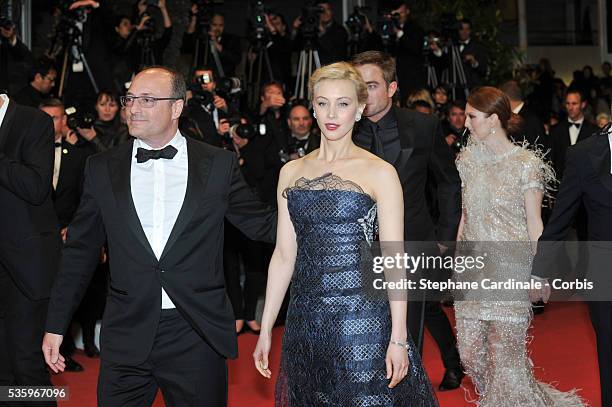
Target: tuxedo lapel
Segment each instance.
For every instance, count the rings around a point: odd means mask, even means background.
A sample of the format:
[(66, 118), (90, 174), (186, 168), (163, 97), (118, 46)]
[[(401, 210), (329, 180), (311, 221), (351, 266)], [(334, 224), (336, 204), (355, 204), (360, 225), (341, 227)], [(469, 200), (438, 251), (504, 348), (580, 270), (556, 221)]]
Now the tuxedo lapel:
[(131, 192), (131, 169), (133, 141), (131, 141), (122, 145), (116, 149), (115, 154), (109, 161), (109, 169), (113, 191), (119, 212), (125, 217), (126, 222), (136, 238), (149, 254), (155, 258), (155, 255), (145, 234), (143, 229), (135, 207)]
[(7, 111), (1, 126), (0, 127), (0, 151), (8, 138), (12, 124), (12, 122), (15, 116), (15, 103), (12, 99), (8, 103)]
[(592, 145), (595, 147), (590, 150), (590, 155), (593, 166), (598, 173), (599, 178), (602, 183), (608, 190), (612, 192), (611, 156), (610, 147), (607, 134), (597, 134), (593, 136), (598, 138), (597, 142)]
[(413, 118), (408, 114), (395, 107), (396, 111), (397, 123), (401, 149), (400, 153), (397, 159), (393, 164), (398, 172), (401, 181), (403, 184), (406, 180), (403, 179), (404, 174), (407, 174), (407, 171), (403, 171), (408, 162), (408, 161), (414, 150), (414, 138), (416, 137)]
[(187, 186), (184, 201), (178, 216), (166, 244), (160, 257), (160, 262), (164, 258), (182, 233), (189, 222), (198, 206), (202, 202), (196, 198), (202, 195), (198, 192), (204, 191), (208, 178), (212, 157), (204, 151), (190, 138), (186, 137), (187, 144), (188, 164), (188, 175)]

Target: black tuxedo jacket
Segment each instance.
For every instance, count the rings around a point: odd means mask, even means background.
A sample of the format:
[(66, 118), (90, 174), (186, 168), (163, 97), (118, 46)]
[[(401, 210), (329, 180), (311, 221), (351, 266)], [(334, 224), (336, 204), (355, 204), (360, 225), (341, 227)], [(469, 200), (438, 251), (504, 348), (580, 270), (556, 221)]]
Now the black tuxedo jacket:
[[(550, 137), (551, 151), (551, 158), (556, 173), (557, 179), (561, 180), (564, 174), (567, 150), (571, 143), (569, 132), (569, 123), (566, 121), (562, 121), (551, 129)], [(576, 143), (579, 143), (599, 131), (598, 127), (592, 124), (585, 119), (580, 129)]]
[(58, 224), (60, 228), (66, 227), (72, 219), (78, 207), (82, 189), (83, 174), (87, 157), (93, 153), (92, 149), (73, 145), (62, 139), (62, 157), (60, 163), (60, 169), (57, 186), (52, 194), (55, 211), (58, 219)]
[(275, 241), (276, 212), (256, 200), (241, 176), (235, 155), (187, 137), (188, 161), (188, 180), (184, 202), (160, 259), (156, 258), (141, 226), (131, 194), (130, 177), (133, 141), (91, 157), (86, 164), (83, 192), (79, 208), (68, 229), (68, 239), (64, 247), (61, 265), (53, 290), (48, 312), (46, 331), (56, 333), (64, 333), (98, 263), (100, 246), (107, 240), (110, 257), (110, 289), (103, 318), (103, 331), (101, 337), (102, 354), (106, 359), (126, 363), (139, 363), (147, 359), (153, 344), (161, 309), (161, 286), (166, 291), (182, 315), (203, 339), (221, 355), (232, 358), (238, 354), (233, 312), (225, 290), (222, 256), (223, 240), (223, 223), (225, 217), (251, 239)]
[[(564, 177), (560, 185), (551, 216), (539, 240), (538, 251), (534, 261), (534, 274), (549, 277), (554, 270), (554, 262), (571, 226), (583, 203), (586, 211), (588, 222), (588, 235), (590, 256), (589, 267), (589, 278), (600, 282), (599, 291), (606, 285), (609, 290), (604, 294), (609, 295), (610, 278), (604, 279), (602, 273), (609, 276), (609, 267), (612, 257), (609, 253), (609, 243), (612, 239), (612, 190), (611, 155), (608, 136), (598, 134), (568, 148)], [(596, 243), (602, 241), (607, 242), (608, 247), (601, 246)], [(606, 259), (604, 267), (597, 267), (602, 264), (602, 259)], [(551, 240), (560, 244), (552, 244)], [(607, 250), (601, 251), (602, 247)]]
[(11, 100), (0, 129), (0, 226), (0, 266), (7, 270), (22, 292), (33, 300), (48, 298), (57, 269), (61, 243), (51, 197), (54, 152), (54, 135), (52, 121), (48, 115), (37, 109), (21, 106)]
[[(393, 164), (397, 171), (402, 185), (404, 198), (404, 239), (408, 241), (455, 241), (461, 214), (461, 186), (460, 179), (449, 148), (442, 135), (440, 123), (437, 118), (402, 108), (394, 107), (396, 113), (401, 149), (400, 153)], [(437, 224), (434, 225), (427, 203), (425, 191), (429, 172), (432, 174), (437, 185), (437, 201), (440, 215)], [(361, 145), (362, 148), (370, 149), (370, 145)]]

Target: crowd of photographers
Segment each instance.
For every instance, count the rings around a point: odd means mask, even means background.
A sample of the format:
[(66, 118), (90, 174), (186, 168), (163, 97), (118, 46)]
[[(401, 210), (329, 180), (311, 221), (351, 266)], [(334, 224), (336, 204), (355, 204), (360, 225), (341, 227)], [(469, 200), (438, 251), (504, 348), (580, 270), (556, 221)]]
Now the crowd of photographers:
[[(180, 130), (185, 135), (234, 152), (238, 158), (245, 180), (262, 200), (275, 207), (278, 176), (282, 165), (319, 148), (320, 136), (308, 100), (295, 97), (293, 89), (297, 80), (293, 62), (300, 51), (315, 50), (321, 65), (346, 59), (353, 54), (367, 50), (385, 50), (395, 57), (400, 91), (397, 104), (440, 118), (446, 143), (456, 152), (465, 144), (465, 100), (470, 89), (484, 84), (488, 69), (487, 49), (472, 35), (472, 25), (468, 19), (445, 21), (439, 31), (424, 32), (413, 19), (408, 3), (394, 1), (382, 10), (376, 23), (369, 20), (364, 9), (357, 7), (344, 24), (338, 20), (329, 1), (306, 1), (300, 16), (290, 23), (279, 13), (265, 8), (262, 2), (255, 2), (255, 21), (248, 47), (236, 36), (225, 31), (225, 16), (216, 11), (208, 1), (198, 1), (191, 6), (188, 25), (182, 39), (181, 51), (192, 59), (188, 85), (187, 103), (180, 121)], [(146, 66), (165, 64), (164, 53), (173, 36), (172, 18), (166, 6), (168, 0), (139, 0), (134, 5), (132, 15), (116, 15), (103, 0), (62, 1), (57, 9), (54, 39), (46, 56), (36, 59), (17, 37), (14, 23), (0, 18), (3, 55), (1, 85), (15, 102), (51, 111), (54, 120), (56, 136), (56, 155), (65, 167), (73, 159), (78, 161), (73, 167), (79, 176), (62, 180), (58, 162), (54, 182), (54, 200), (64, 231), (78, 204), (82, 168), (88, 155), (109, 149), (130, 139), (119, 101), (135, 72)], [(603, 97), (608, 113), (612, 86), (609, 63), (606, 76), (594, 86), (592, 68), (571, 89), (581, 88), (579, 92), (559, 90), (545, 63), (526, 75), (534, 88), (527, 105), (518, 82), (508, 82), (501, 87), (510, 96), (514, 110), (527, 118), (524, 140), (535, 146), (550, 148), (549, 136), (554, 120), (579, 119)], [(224, 257), (228, 293), (234, 309), (237, 332), (260, 329), (254, 317), (257, 302), (264, 289), (267, 266), (273, 247), (253, 241), (227, 223)], [(91, 321), (99, 317), (99, 302), (85, 306), (91, 310), (80, 312), (87, 355), (97, 356)], [(103, 299), (104, 277), (94, 280), (91, 296)], [(105, 274), (106, 254), (102, 251), (100, 274)], [(80, 370), (78, 363), (71, 361), (68, 370)]]

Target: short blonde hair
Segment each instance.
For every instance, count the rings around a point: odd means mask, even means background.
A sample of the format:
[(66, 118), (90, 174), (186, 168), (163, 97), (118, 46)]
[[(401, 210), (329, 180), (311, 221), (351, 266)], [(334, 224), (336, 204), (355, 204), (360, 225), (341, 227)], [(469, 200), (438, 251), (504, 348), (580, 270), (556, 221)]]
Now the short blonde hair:
[(430, 93), (427, 89), (419, 89), (408, 95), (407, 101), (407, 105), (411, 105), (418, 101), (422, 101), (427, 103), (433, 109), (435, 106), (435, 104)]
[(360, 74), (352, 65), (346, 62), (337, 62), (317, 69), (310, 78), (308, 86), (310, 99), (312, 100), (314, 96), (314, 89), (322, 80), (349, 80), (354, 85), (358, 100), (358, 104), (365, 104), (368, 96), (367, 86)]

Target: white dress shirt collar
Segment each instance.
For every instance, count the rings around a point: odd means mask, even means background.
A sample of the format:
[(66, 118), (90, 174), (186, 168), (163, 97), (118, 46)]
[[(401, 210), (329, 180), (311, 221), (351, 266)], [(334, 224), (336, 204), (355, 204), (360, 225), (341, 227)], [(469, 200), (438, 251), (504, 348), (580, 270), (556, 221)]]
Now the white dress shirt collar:
[(9, 97), (5, 94), (0, 94), (0, 99), (2, 99), (2, 105), (0, 108), (0, 126), (2, 124), (8, 108), (9, 102)]
[(611, 164), (610, 162), (611, 167), (610, 171), (612, 175), (612, 133), (608, 133), (609, 145), (610, 145), (611, 155)]
[(166, 144), (160, 148), (154, 148), (148, 145), (144, 140), (138, 139), (134, 140), (134, 149), (140, 148), (151, 149), (162, 149), (169, 145), (171, 145), (178, 150), (184, 146), (186, 142), (185, 138), (182, 135), (178, 129), (177, 130), (174, 137)]

